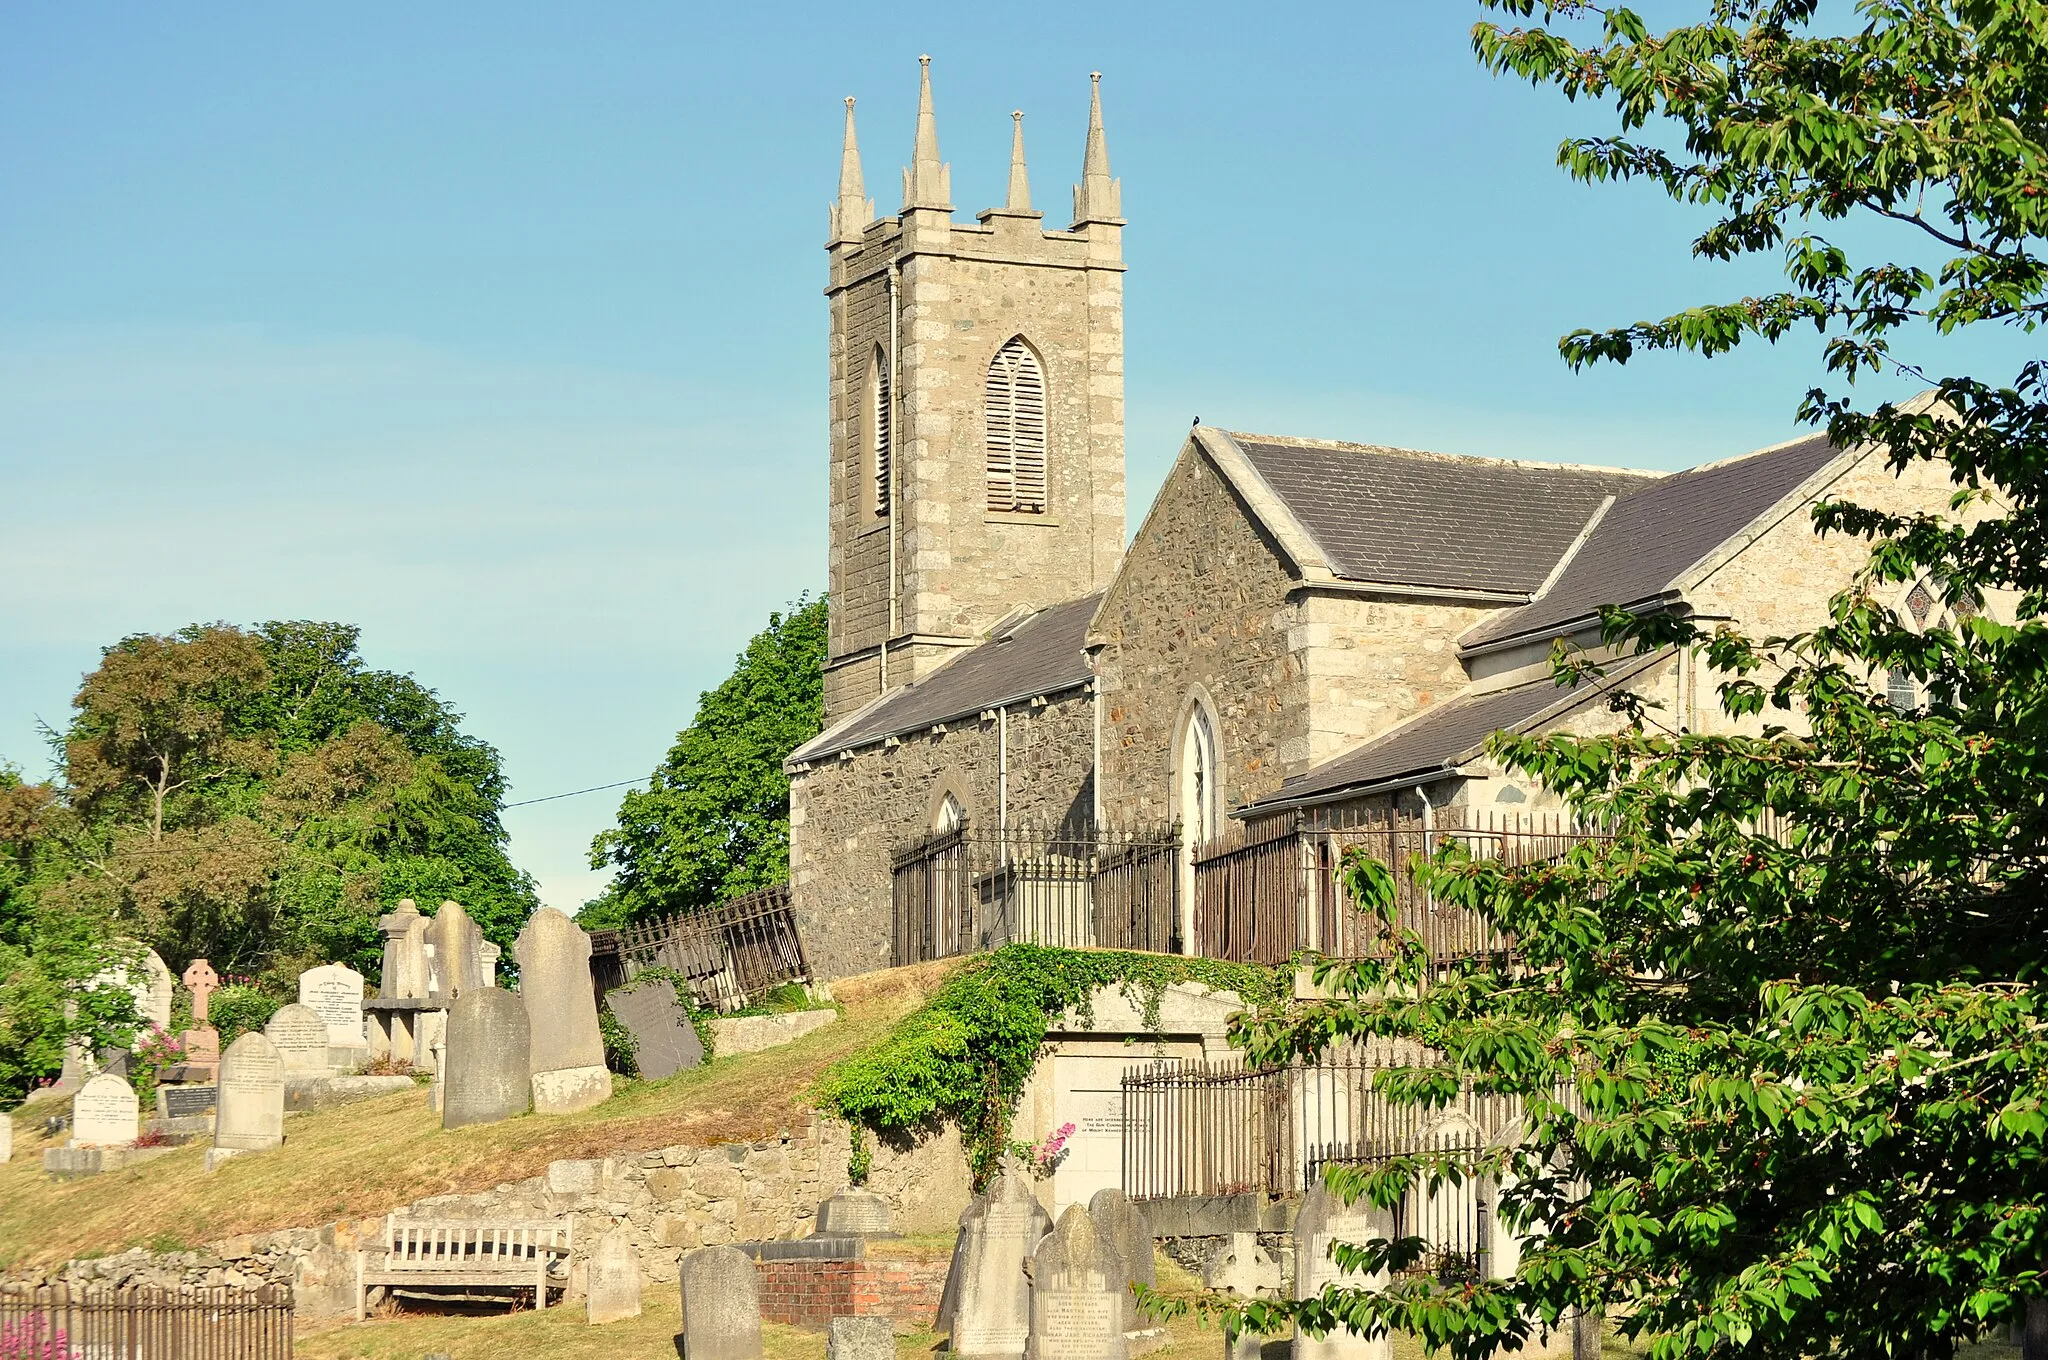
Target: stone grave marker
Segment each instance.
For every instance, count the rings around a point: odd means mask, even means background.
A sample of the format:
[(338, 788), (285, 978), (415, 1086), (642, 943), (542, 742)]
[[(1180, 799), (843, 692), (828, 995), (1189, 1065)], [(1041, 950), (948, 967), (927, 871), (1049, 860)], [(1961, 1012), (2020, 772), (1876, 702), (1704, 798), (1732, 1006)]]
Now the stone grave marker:
[(428, 919), (421, 916), (413, 899), (404, 899), (399, 902), (395, 911), (379, 919), (379, 926), (385, 940), (379, 992), (384, 999), (425, 997), (427, 980), (424, 952), (424, 933)]
[(424, 942), (431, 950), (428, 997), (451, 1003), (454, 999), (482, 987), (479, 948), (483, 942), (480, 931), (458, 902), (444, 901), (424, 931)]
[(1154, 1253), (1154, 1238), (1144, 1212), (1117, 1188), (1098, 1190), (1088, 1204), (1091, 1219), (1124, 1259), (1129, 1270), (1129, 1282), (1152, 1287), (1157, 1285)]
[(605, 1003), (635, 1039), (637, 1065), (642, 1079), (659, 1080), (702, 1064), (703, 1045), (686, 1009), (676, 1002), (672, 986), (663, 981), (653, 981), (641, 986), (610, 992)]
[(279, 1007), (263, 1030), (277, 1051), (287, 1073), (326, 1073), (328, 1069), (328, 1029), (325, 1021), (310, 1007), (298, 1003)]
[(519, 966), (520, 997), (525, 1001), (532, 1030), (531, 1061), (534, 1108), (541, 1113), (566, 1113), (592, 1107), (612, 1095), (611, 1075), (606, 1066), (589, 965), (591, 947), (588, 935), (562, 912), (543, 906), (529, 918), (513, 946)]
[(11, 1161), (13, 1120), (8, 1113), (0, 1110), (0, 1165)]
[(732, 1246), (707, 1246), (684, 1253), (678, 1265), (683, 1328), (683, 1360), (760, 1360), (763, 1354), (757, 1271), (754, 1261), (742, 1251)]
[(336, 962), (309, 969), (298, 976), (299, 1002), (315, 1011), (327, 1026), (329, 1046), (356, 1050), (365, 1046), (363, 1001), (365, 993), (365, 981), (361, 973)]
[(855, 1316), (839, 1316), (831, 1319), (828, 1337), (827, 1360), (895, 1360), (896, 1348), (893, 1320), (880, 1314)]
[(502, 956), (501, 946), (486, 940), (479, 943), (477, 952), (479, 985), (487, 987), (498, 985), (497, 974), (497, 966)]
[(892, 1236), (890, 1210), (887, 1201), (877, 1194), (862, 1188), (850, 1188), (834, 1195), (819, 1206), (814, 1233), (819, 1237), (848, 1236)]
[(157, 1087), (158, 1117), (166, 1120), (211, 1114), (216, 1110), (217, 1087), (210, 1085), (166, 1085)]
[(73, 1106), (71, 1147), (130, 1147), (139, 1136), (140, 1116), (139, 1098), (125, 1077), (103, 1072), (88, 1078), (74, 1097)]
[(237, 1038), (221, 1057), (218, 1083), (214, 1147), (234, 1151), (251, 1151), (275, 1148), (283, 1142), (285, 1064), (276, 1046), (265, 1034), (250, 1031)]
[[(1259, 1245), (1254, 1233), (1234, 1233), (1224, 1239), (1204, 1263), (1203, 1282), (1205, 1287), (1245, 1299), (1276, 1298), (1280, 1297), (1281, 1275), (1279, 1263)], [(1225, 1360), (1261, 1360), (1263, 1337), (1257, 1334), (1229, 1332), (1225, 1339)]]
[(219, 977), (206, 958), (197, 958), (190, 963), (180, 979), (193, 996), (192, 1017), (196, 1025), (203, 1025), (209, 1018), (209, 998), (220, 986)]
[(1107, 1236), (1096, 1227), (1087, 1209), (1078, 1204), (1069, 1206), (1051, 1232), (1038, 1245), (1032, 1256), (1029, 1360), (1128, 1360), (1127, 1330), (1133, 1310), (1127, 1284), (1129, 1268)]
[(1032, 1312), (1030, 1286), (1023, 1267), (1050, 1227), (1050, 1219), (1033, 1192), (1026, 1174), (1014, 1158), (1006, 1158), (996, 1182), (963, 1212), (941, 1320), (950, 1324), (953, 1354), (963, 1357), (1021, 1357), (1029, 1340)]
[(596, 1325), (639, 1316), (641, 1312), (641, 1280), (637, 1253), (624, 1226), (616, 1226), (599, 1239), (587, 1263), (586, 1311), (588, 1324)]
[(143, 976), (137, 998), (138, 1010), (145, 1021), (159, 1029), (169, 1029), (174, 997), (174, 978), (165, 962), (153, 949), (146, 949), (141, 960)]
[[(1319, 1183), (1305, 1196), (1295, 1222), (1295, 1299), (1319, 1296), (1328, 1285), (1337, 1284), (1361, 1288), (1383, 1288), (1388, 1280), (1384, 1271), (1369, 1275), (1346, 1274), (1328, 1254), (1333, 1241), (1361, 1245), (1375, 1238), (1389, 1238), (1394, 1234), (1391, 1213), (1374, 1208), (1367, 1200), (1346, 1206)], [(1392, 1360), (1391, 1340), (1385, 1333), (1371, 1340), (1345, 1330), (1320, 1338), (1296, 1335), (1293, 1354), (1301, 1360)]]
[(525, 1113), (530, 1103), (530, 1026), (526, 1008), (519, 997), (497, 988), (473, 989), (456, 1000), (449, 1014), (442, 1079), (442, 1119), (445, 1130), (491, 1122)]

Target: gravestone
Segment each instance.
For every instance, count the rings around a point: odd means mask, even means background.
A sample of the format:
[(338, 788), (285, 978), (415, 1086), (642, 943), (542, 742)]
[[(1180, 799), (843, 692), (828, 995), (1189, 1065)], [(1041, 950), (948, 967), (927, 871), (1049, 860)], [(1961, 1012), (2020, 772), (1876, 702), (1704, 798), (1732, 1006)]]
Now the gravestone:
[(13, 1119), (8, 1113), (0, 1110), (0, 1165), (11, 1161)]
[(483, 941), (478, 946), (478, 971), (479, 985), (484, 987), (497, 986), (497, 967), (502, 955), (501, 947), (489, 941)]
[(892, 1236), (890, 1210), (887, 1201), (873, 1192), (860, 1188), (850, 1188), (834, 1195), (819, 1206), (814, 1233), (821, 1237), (847, 1236), (851, 1237)]
[(1087, 1209), (1078, 1204), (1069, 1206), (1051, 1232), (1038, 1245), (1032, 1256), (1029, 1360), (1129, 1360), (1126, 1332), (1133, 1309), (1127, 1283), (1129, 1268), (1107, 1236), (1095, 1226)]
[(81, 1148), (127, 1147), (135, 1142), (140, 1132), (140, 1105), (136, 1092), (125, 1078), (109, 1073), (99, 1073), (86, 1080), (74, 1097), (73, 1106), (71, 1146)]
[(157, 1087), (157, 1105), (158, 1117), (166, 1120), (211, 1114), (216, 1110), (217, 1087), (210, 1085), (190, 1085), (176, 1086), (166, 1085)]
[[(1225, 1238), (1203, 1265), (1204, 1287), (1244, 1299), (1271, 1299), (1280, 1297), (1281, 1273), (1279, 1263), (1259, 1245), (1254, 1233), (1235, 1233)], [(1263, 1337), (1256, 1333), (1227, 1331), (1225, 1339), (1225, 1360), (1261, 1360)]]
[(895, 1360), (896, 1348), (893, 1320), (880, 1314), (855, 1316), (839, 1316), (831, 1319), (828, 1337), (827, 1360)]
[(1123, 1258), (1129, 1270), (1128, 1282), (1153, 1287), (1156, 1283), (1153, 1234), (1142, 1210), (1118, 1189), (1097, 1190), (1088, 1205), (1090, 1218)]
[(190, 963), (180, 979), (193, 996), (192, 1017), (196, 1025), (203, 1025), (209, 1018), (210, 997), (220, 986), (219, 977), (206, 958), (197, 958)]
[(962, 1213), (941, 1321), (950, 1325), (953, 1354), (964, 1357), (1020, 1357), (1025, 1353), (1031, 1325), (1031, 1295), (1023, 1266), (1050, 1227), (1050, 1219), (1034, 1194), (1021, 1165), (1013, 1158), (1006, 1158), (997, 1181)]
[(424, 931), (424, 941), (431, 950), (428, 997), (448, 1003), (482, 986), (479, 949), (483, 941), (480, 931), (458, 902), (444, 901)]
[(310, 1006), (291, 1004), (279, 1008), (266, 1025), (264, 1032), (276, 1049), (287, 1073), (326, 1073), (328, 1069), (328, 1028), (325, 1021)]
[(357, 1050), (365, 1045), (363, 1004), (366, 982), (361, 974), (336, 962), (301, 972), (298, 980), (300, 1004), (310, 1007), (327, 1026), (329, 1046)]
[(189, 1069), (202, 1070), (210, 1079), (217, 1069), (221, 1057), (218, 1031), (209, 1026), (187, 1030), (179, 1036), (184, 1066)]
[(683, 1332), (683, 1360), (762, 1360), (762, 1340), (757, 1271), (753, 1259), (733, 1246), (709, 1246), (686, 1252), (678, 1263)]
[(663, 981), (651, 981), (642, 986), (610, 992), (605, 1001), (615, 1016), (634, 1038), (638, 1071), (642, 1079), (659, 1080), (703, 1063), (703, 1045), (686, 1009), (675, 1000), (673, 987)]
[(424, 952), (424, 933), (428, 923), (411, 898), (399, 901), (396, 909), (378, 920), (385, 941), (380, 981), (380, 993), (383, 1000), (425, 997), (427, 974)]
[(499, 989), (474, 989), (456, 1000), (449, 1014), (442, 1080), (442, 1120), (444, 1129), (493, 1122), (525, 1113), (530, 1103), (530, 1027), (526, 1008), (519, 997)]
[(641, 1282), (637, 1252), (625, 1227), (617, 1226), (600, 1238), (588, 1261), (586, 1299), (587, 1323), (596, 1325), (641, 1315)]
[[(1375, 1238), (1393, 1237), (1392, 1214), (1374, 1208), (1367, 1200), (1346, 1206), (1319, 1183), (1305, 1196), (1295, 1222), (1295, 1299), (1318, 1297), (1329, 1284), (1368, 1289), (1384, 1288), (1388, 1280), (1384, 1271), (1366, 1275), (1345, 1273), (1329, 1255), (1332, 1242), (1363, 1245)], [(1385, 1334), (1369, 1339), (1346, 1330), (1315, 1339), (1304, 1334), (1295, 1337), (1293, 1354), (1301, 1360), (1392, 1360), (1391, 1339)]]
[(283, 1141), (285, 1066), (278, 1049), (265, 1034), (250, 1031), (237, 1038), (222, 1055), (217, 1086), (214, 1147), (236, 1151), (254, 1151), (278, 1147)]
[(153, 949), (146, 949), (140, 962), (143, 975), (137, 995), (138, 1010), (145, 1021), (158, 1029), (169, 1029), (174, 997), (174, 978), (165, 962)]
[(588, 935), (562, 912), (543, 906), (530, 917), (513, 946), (519, 967), (520, 997), (525, 1001), (532, 1028), (531, 1060), (534, 1107), (539, 1113), (569, 1113), (599, 1104), (611, 1095), (611, 1075), (606, 1065), (589, 964), (591, 947)]

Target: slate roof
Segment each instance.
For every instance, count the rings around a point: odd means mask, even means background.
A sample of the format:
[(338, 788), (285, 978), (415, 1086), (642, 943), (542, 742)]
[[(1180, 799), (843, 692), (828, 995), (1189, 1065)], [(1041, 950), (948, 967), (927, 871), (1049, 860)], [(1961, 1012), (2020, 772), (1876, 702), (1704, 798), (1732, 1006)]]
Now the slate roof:
[(1089, 682), (1093, 674), (1082, 650), (1087, 629), (1103, 594), (1096, 593), (1037, 612), (984, 643), (969, 649), (936, 671), (859, 712), (837, 728), (826, 731), (791, 754), (788, 763), (809, 762), (943, 722), (979, 715), (984, 710), (1070, 689)]
[(1333, 572), (1349, 580), (1530, 594), (1539, 588), (1607, 495), (1628, 496), (1658, 475), (1628, 470), (1500, 460), (1250, 434), (1231, 434), (1231, 439), (1323, 551)]
[(1493, 732), (1530, 730), (1625, 684), (1669, 656), (1662, 651), (1615, 666), (1599, 682), (1582, 682), (1570, 689), (1561, 689), (1547, 676), (1509, 688), (1478, 695), (1465, 695), (1430, 708), (1404, 725), (1332, 759), (1285, 783), (1274, 793), (1246, 807), (1245, 812), (1265, 811), (1299, 802), (1316, 802), (1377, 787), (1402, 787), (1446, 773), (1478, 757)]
[(1636, 605), (1667, 593), (1688, 570), (1802, 484), (1837, 455), (1824, 436), (1818, 435), (1781, 447), (1660, 478), (1615, 502), (1543, 598), (1484, 620), (1460, 641), (1467, 650), (1506, 638), (1557, 632), (1569, 624), (1595, 616), (1601, 605)]

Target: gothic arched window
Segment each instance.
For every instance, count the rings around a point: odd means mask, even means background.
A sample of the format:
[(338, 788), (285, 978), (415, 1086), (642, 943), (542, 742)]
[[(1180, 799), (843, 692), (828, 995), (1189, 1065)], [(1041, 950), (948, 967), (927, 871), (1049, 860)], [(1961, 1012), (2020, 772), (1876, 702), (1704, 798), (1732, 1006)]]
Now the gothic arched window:
[(1193, 845), (1213, 840), (1220, 834), (1222, 796), (1216, 735), (1206, 707), (1197, 701), (1189, 711), (1180, 744), (1179, 794), (1178, 802), (1184, 837)]
[(959, 829), (966, 822), (966, 809), (957, 796), (949, 791), (945, 795), (933, 818), (933, 831), (941, 834)]
[(986, 382), (986, 456), (988, 508), (994, 512), (1044, 513), (1047, 499), (1047, 455), (1045, 379), (1039, 360), (1021, 337), (1013, 337), (1000, 348), (989, 366)]
[(887, 358), (878, 344), (873, 351), (869, 361), (862, 421), (870, 484), (869, 503), (874, 515), (885, 516), (891, 512), (892, 394)]

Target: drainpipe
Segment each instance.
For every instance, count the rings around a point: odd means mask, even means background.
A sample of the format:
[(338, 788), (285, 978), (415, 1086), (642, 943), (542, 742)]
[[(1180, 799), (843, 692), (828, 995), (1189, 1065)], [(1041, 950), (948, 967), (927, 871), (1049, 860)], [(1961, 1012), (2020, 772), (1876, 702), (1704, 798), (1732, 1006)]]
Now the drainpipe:
[(899, 378), (899, 275), (901, 263), (892, 262), (887, 278), (890, 325), (889, 334), (889, 379), (890, 407), (887, 432), (889, 461), (888, 592), (887, 620), (880, 650), (880, 693), (888, 692), (889, 646), (899, 627), (898, 554), (898, 523), (902, 509), (900, 491), (900, 415), (902, 408)]
[(1007, 750), (1007, 706), (998, 708), (999, 743), (998, 760), (998, 788), (999, 832), (1007, 832), (1007, 777), (1008, 773)]

